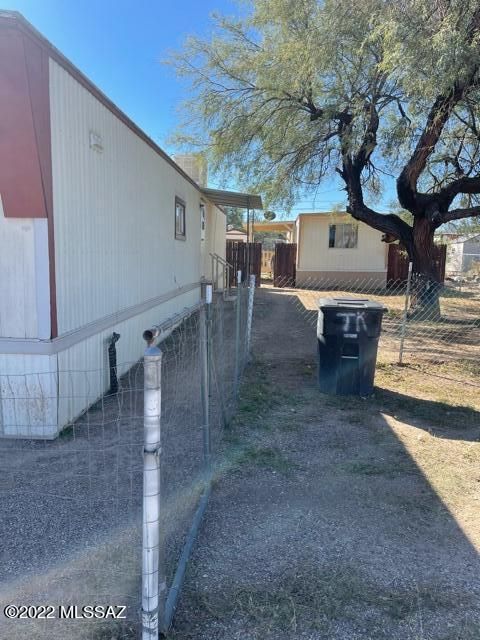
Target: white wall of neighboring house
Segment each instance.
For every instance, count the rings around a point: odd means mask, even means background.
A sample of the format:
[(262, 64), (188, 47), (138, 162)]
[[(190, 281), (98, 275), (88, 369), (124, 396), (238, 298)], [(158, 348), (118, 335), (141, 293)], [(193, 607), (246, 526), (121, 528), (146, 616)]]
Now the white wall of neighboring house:
[(472, 237), (465, 241), (463, 249), (463, 262), (462, 267), (464, 271), (470, 270), (474, 265), (478, 266), (480, 262), (480, 235), (476, 235), (478, 236)]
[(229, 240), (238, 241), (246, 243), (247, 241), (247, 233), (240, 230), (235, 229), (231, 229), (227, 231), (226, 235), (226, 239)]
[(443, 240), (446, 241), (447, 247), (445, 270), (447, 274), (457, 273), (462, 271), (463, 258), (464, 244), (463, 239), (456, 238), (452, 239), (446, 238)]
[(446, 273), (450, 275), (464, 273), (471, 269), (476, 262), (480, 262), (480, 235), (469, 237), (461, 236), (454, 234), (439, 234), (441, 241), (447, 243), (446, 269)]
[[(297, 219), (296, 229), (297, 243), (297, 286), (305, 285), (316, 280), (326, 280), (340, 284), (365, 281), (381, 286), (386, 283), (387, 263), (387, 245), (381, 241), (382, 234), (363, 223), (356, 223), (350, 216), (330, 214), (300, 214)], [(330, 224), (358, 224), (358, 242), (356, 248), (329, 248), (329, 228)]]

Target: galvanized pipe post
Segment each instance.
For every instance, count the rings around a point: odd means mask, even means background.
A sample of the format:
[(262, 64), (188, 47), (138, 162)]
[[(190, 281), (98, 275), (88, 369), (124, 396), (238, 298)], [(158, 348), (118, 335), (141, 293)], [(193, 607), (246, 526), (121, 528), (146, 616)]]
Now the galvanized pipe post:
[(236, 307), (236, 320), (235, 343), (235, 357), (234, 380), (234, 389), (235, 397), (238, 396), (241, 363), (240, 361), (241, 321), (241, 288), (242, 270), (237, 270), (237, 284)]
[(161, 377), (162, 353), (153, 343), (156, 336), (150, 332), (145, 332), (148, 344), (144, 357), (144, 460), (143, 483), (143, 532), (142, 555), (142, 640), (158, 640), (159, 631), (163, 629), (166, 592), (166, 584), (163, 542), (160, 530), (161, 490)]
[(205, 469), (209, 471), (211, 462), (211, 445), (210, 422), (210, 385), (211, 369), (210, 364), (211, 350), (210, 346), (211, 322), (212, 284), (207, 284), (205, 290), (205, 303), (200, 310), (200, 350), (201, 388), (203, 427), (203, 441), (204, 461)]
[(211, 254), (211, 269), (212, 281), (214, 285), (214, 288), (217, 288), (214, 281), (215, 262), (215, 258), (213, 254)]
[(398, 365), (403, 363), (404, 342), (405, 340), (407, 322), (408, 316), (408, 310), (410, 295), (411, 284), (412, 274), (412, 262), (409, 262), (407, 282), (406, 292), (405, 297), (405, 302), (401, 330), (401, 334)]
[(250, 359), (251, 349), (251, 333), (253, 313), (254, 298), (255, 286), (255, 275), (250, 275), (249, 281), (248, 300), (248, 313), (247, 317), (246, 338), (246, 353), (247, 359)]
[(224, 305), (224, 299), (219, 299), (216, 303), (217, 329), (217, 332), (219, 344), (217, 353), (221, 356), (217, 358), (216, 371), (216, 379), (218, 388), (219, 398), (222, 415), (222, 421), (224, 428), (228, 427), (229, 423), (228, 415), (225, 398), (225, 362), (224, 358), (226, 353), (225, 346)]
[(230, 294), (230, 265), (227, 264), (226, 269), (226, 289), (224, 293), (224, 299), (226, 299)]

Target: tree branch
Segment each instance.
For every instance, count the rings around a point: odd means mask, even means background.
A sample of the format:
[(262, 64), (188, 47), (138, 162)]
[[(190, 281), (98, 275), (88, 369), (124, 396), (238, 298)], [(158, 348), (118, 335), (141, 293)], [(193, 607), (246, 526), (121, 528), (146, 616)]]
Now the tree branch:
[(428, 159), (433, 152), (445, 125), (455, 107), (461, 99), (466, 88), (464, 84), (457, 84), (447, 96), (441, 95), (437, 97), (429, 112), (426, 124), (413, 153), (397, 180), (397, 194), (402, 207), (414, 213), (418, 211), (417, 190), (417, 183), (419, 178), (426, 166)]
[(480, 205), (475, 207), (454, 209), (450, 211), (443, 214), (441, 223), (437, 227), (445, 223), (470, 217), (480, 216)]
[(439, 191), (437, 195), (444, 206), (447, 208), (458, 194), (462, 193), (467, 194), (476, 194), (480, 193), (480, 176), (468, 177), (465, 176), (452, 182)]
[[(457, 105), (461, 101), (468, 89), (475, 85), (477, 81), (478, 64), (475, 64), (468, 77), (463, 81), (457, 81), (448, 93), (437, 96), (429, 112), (425, 126), (412, 155), (402, 171), (397, 181), (397, 192), (400, 203), (403, 207), (413, 213), (420, 213), (419, 205), (424, 204), (425, 197), (418, 198), (417, 187), (418, 180), (425, 168), (429, 157), (433, 152), (445, 125)], [(480, 5), (475, 11), (470, 22), (467, 33), (467, 42), (472, 42), (480, 28)]]
[(412, 228), (405, 222), (395, 214), (383, 214), (376, 212), (365, 205), (355, 207), (347, 206), (347, 211), (351, 214), (354, 219), (361, 221), (391, 237), (400, 240), (405, 247), (410, 247), (413, 241), (412, 236)]

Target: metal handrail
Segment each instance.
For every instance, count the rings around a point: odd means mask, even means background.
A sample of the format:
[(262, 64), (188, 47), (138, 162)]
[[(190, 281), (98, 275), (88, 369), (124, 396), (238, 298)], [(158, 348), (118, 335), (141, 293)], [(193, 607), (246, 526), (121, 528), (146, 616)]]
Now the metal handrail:
[(234, 266), (229, 263), (218, 254), (214, 253), (210, 253), (209, 255), (214, 258), (220, 262), (225, 266), (227, 266), (231, 268)]
[(219, 275), (218, 270), (219, 264), (221, 265), (222, 269), (223, 291), (223, 295), (225, 299), (228, 297), (230, 288), (230, 270), (233, 269), (233, 265), (232, 265), (219, 255), (215, 253), (209, 253), (212, 259), (212, 280), (214, 287), (214, 289), (218, 290)]

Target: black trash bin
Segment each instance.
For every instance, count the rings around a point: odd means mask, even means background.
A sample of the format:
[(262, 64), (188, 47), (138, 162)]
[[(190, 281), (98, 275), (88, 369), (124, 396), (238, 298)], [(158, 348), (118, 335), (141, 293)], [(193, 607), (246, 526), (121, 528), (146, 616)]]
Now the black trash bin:
[(382, 304), (366, 299), (332, 298), (321, 298), (319, 302), (319, 308), (317, 330), (319, 361), (319, 382), (320, 390), (330, 394), (367, 396), (373, 393), (373, 388), (378, 344), (383, 314), (387, 310)]

